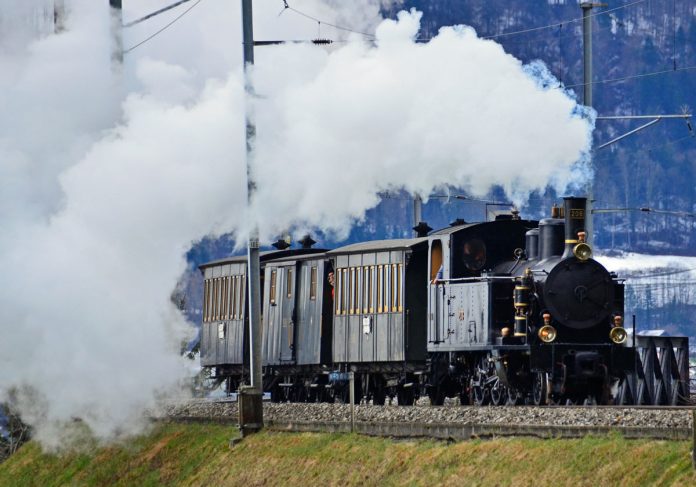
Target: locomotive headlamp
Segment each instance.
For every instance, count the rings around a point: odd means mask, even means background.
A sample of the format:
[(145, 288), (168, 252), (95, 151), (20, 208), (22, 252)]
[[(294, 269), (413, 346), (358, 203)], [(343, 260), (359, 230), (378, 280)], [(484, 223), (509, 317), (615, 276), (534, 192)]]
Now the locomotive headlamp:
[(573, 253), (575, 257), (582, 261), (586, 261), (592, 257), (592, 250), (590, 246), (586, 243), (582, 242), (575, 245), (573, 249)]
[(539, 339), (546, 343), (549, 343), (554, 341), (557, 335), (556, 329), (551, 325), (551, 315), (548, 313), (544, 313), (542, 316), (544, 324), (538, 331), (538, 335)]
[(539, 329), (538, 334), (539, 339), (545, 343), (549, 343), (553, 342), (556, 338), (557, 334), (556, 330), (553, 326), (549, 325), (544, 325)]
[(617, 326), (611, 329), (609, 336), (612, 341), (616, 344), (621, 344), (627, 341), (627, 332), (623, 327)]
[(580, 231), (582, 232), (578, 232), (578, 243), (574, 246), (573, 251), (574, 256), (580, 260), (585, 261), (592, 257), (592, 250), (590, 246), (586, 242), (586, 232)]

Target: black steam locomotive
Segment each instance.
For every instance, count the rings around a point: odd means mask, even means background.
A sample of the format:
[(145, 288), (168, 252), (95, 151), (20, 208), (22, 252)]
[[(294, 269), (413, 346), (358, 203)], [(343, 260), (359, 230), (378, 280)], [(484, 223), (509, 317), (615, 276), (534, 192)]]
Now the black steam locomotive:
[[(622, 281), (593, 259), (585, 234), (585, 198), (565, 198), (564, 208), (555, 208), (552, 217), (538, 222), (520, 219), (516, 214), (498, 216), (495, 221), (468, 224), (458, 219), (448, 228), (415, 238), (357, 243), (329, 251), (311, 248), (314, 242), (306, 237), (301, 249), (282, 249), (262, 254), (264, 390), (276, 401), (322, 401), (345, 400), (348, 391), (342, 372), (354, 371), (357, 398), (383, 405), (388, 396), (407, 406), (426, 393), (433, 404), (442, 404), (446, 397), (460, 397), (463, 403), (484, 404), (612, 403), (619, 398), (618, 390), (636, 365), (636, 350), (628, 345), (624, 321), (624, 291)], [(248, 332), (245, 257), (233, 257), (201, 266), (205, 281), (200, 364), (214, 369), (214, 375), (233, 392), (248, 374)]]

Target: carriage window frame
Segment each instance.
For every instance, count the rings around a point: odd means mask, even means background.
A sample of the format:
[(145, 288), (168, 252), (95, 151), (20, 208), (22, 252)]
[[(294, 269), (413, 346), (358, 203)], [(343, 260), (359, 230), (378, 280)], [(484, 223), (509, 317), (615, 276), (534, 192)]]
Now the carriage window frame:
[(222, 277), (221, 288), (221, 293), (222, 297), (221, 304), (221, 319), (223, 320), (228, 319), (228, 282), (229, 276)]
[(270, 279), (269, 296), (269, 300), (270, 304), (275, 305), (277, 297), (277, 269), (272, 269)]
[(333, 296), (335, 301), (334, 306), (334, 311), (336, 315), (340, 315), (342, 303), (342, 273), (340, 268), (337, 268), (334, 274), (334, 289)]
[(242, 274), (240, 277), (240, 285), (238, 291), (238, 319), (243, 319), (244, 299), (245, 295), (246, 275)]
[(349, 273), (347, 267), (342, 269), (343, 282), (342, 291), (343, 291), (342, 296), (342, 303), (341, 314), (346, 316), (348, 309), (348, 298), (350, 286), (349, 277)]
[(397, 312), (398, 288), (398, 264), (391, 264), (391, 312)]
[(360, 269), (362, 269), (362, 301), (361, 305), (363, 314), (367, 314), (369, 311), (369, 292), (370, 288), (369, 281), (369, 266), (364, 266)]
[(369, 288), (368, 295), (368, 313), (374, 313), (374, 304), (375, 300), (374, 298), (375, 288), (374, 284), (375, 274), (375, 265), (369, 267), (369, 275), (368, 284)]
[(377, 268), (377, 313), (383, 313), (384, 291), (384, 265), (378, 265)]
[(204, 289), (203, 312), (203, 320), (204, 322), (208, 322), (208, 315), (209, 309), (210, 307), (208, 303), (209, 295), (209, 279), (205, 279), (204, 282)]
[(287, 268), (286, 275), (286, 297), (288, 298), (292, 298), (293, 288), (293, 269), (291, 268)]
[(391, 264), (384, 264), (384, 289), (383, 312), (387, 313), (391, 312), (391, 284), (392, 286), (391, 277)]
[(227, 320), (231, 319), (231, 313), (232, 303), (230, 294), (232, 285), (232, 275), (224, 277), (224, 299), (225, 303), (224, 310), (223, 319)]
[(402, 312), (404, 308), (403, 309), (404, 279), (404, 264), (398, 264), (398, 295), (397, 308), (399, 312)]
[(214, 278), (213, 281), (213, 321), (218, 321), (219, 301), (219, 278)]
[(316, 300), (317, 296), (317, 288), (318, 270), (318, 266), (311, 266), (310, 271), (310, 300)]
[(231, 319), (238, 319), (239, 310), (237, 305), (240, 279), (238, 275), (234, 275), (232, 281), (232, 287), (230, 295), (232, 302), (232, 306), (230, 311)]
[(355, 267), (350, 267), (350, 300), (348, 303), (350, 307), (350, 314), (353, 315), (358, 312), (355, 305), (358, 300), (356, 294), (357, 294), (358, 286), (357, 287), (358, 281), (357, 276), (355, 271)]

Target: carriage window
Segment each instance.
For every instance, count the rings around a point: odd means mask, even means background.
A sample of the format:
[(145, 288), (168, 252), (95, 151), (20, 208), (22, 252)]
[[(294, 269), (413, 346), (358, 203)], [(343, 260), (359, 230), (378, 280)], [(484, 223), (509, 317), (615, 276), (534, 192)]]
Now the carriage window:
[(205, 280), (204, 283), (204, 289), (203, 312), (203, 321), (206, 322), (208, 321), (208, 314), (210, 307), (208, 302), (210, 294), (209, 289), (209, 280)]
[(316, 300), (317, 288), (317, 268), (316, 266), (312, 266), (310, 272), (310, 299), (312, 300)]
[(469, 240), (464, 243), (463, 252), (463, 260), (466, 268), (471, 271), (479, 271), (484, 267), (486, 260), (486, 247), (484, 242), (479, 239), (475, 238)]
[(273, 270), (271, 271), (270, 292), (270, 301), (271, 305), (276, 303), (276, 298), (277, 270)]
[(436, 277), (438, 272), (440, 268), (443, 264), (443, 260), (442, 243), (440, 240), (434, 240), (432, 243), (431, 255), (430, 274), (430, 281), (433, 282)]
[(292, 297), (293, 279), (292, 280), (293, 274), (293, 270), (291, 269), (287, 269), (286, 278), (286, 284), (287, 298), (288, 298)]

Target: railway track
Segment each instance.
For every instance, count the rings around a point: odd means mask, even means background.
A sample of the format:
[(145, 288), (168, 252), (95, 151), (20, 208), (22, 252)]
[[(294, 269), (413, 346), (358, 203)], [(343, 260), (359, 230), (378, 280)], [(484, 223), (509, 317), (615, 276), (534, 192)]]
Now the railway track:
[[(469, 408), (473, 407), (480, 408), (497, 408), (520, 407), (547, 409), (614, 409), (621, 410), (625, 409), (646, 410), (663, 410), (688, 411), (696, 409), (696, 400), (692, 400), (690, 405), (670, 406), (644, 405), (582, 405), (578, 404), (566, 405), (553, 405), (535, 406), (531, 405), (511, 406), (495, 406), (491, 405), (483, 406), (475, 406), (455, 404), (448, 404), (440, 406), (433, 406), (428, 403), (420, 403), (415, 406), (402, 406), (405, 407), (421, 407), (444, 408), (460, 407), (461, 408)], [(229, 404), (238, 402), (236, 398), (216, 398), (206, 400), (207, 402), (221, 404)], [(275, 403), (278, 404), (314, 404), (312, 403)], [(355, 406), (371, 406), (373, 405), (362, 403)], [(398, 404), (388, 405), (388, 407), (398, 406)], [(374, 407), (385, 407), (383, 406), (373, 406)], [(263, 400), (268, 403), (266, 399)]]
[[(619, 434), (627, 438), (671, 440), (690, 440), (692, 433), (692, 407), (616, 406), (548, 406), (482, 407), (450, 405), (432, 407), (428, 405), (404, 406), (385, 406), (355, 405), (355, 419), (351, 421), (350, 406), (345, 404), (287, 403), (275, 403), (265, 402), (264, 407), (264, 421), (267, 428), (280, 431), (342, 433), (354, 431), (361, 434), (399, 438), (431, 438), (449, 440), (460, 440), (501, 436), (528, 436), (542, 438), (578, 438), (589, 435)], [(212, 401), (194, 401), (169, 407), (158, 419), (172, 421), (225, 423), (237, 427), (238, 416), (237, 403), (229, 399)]]

